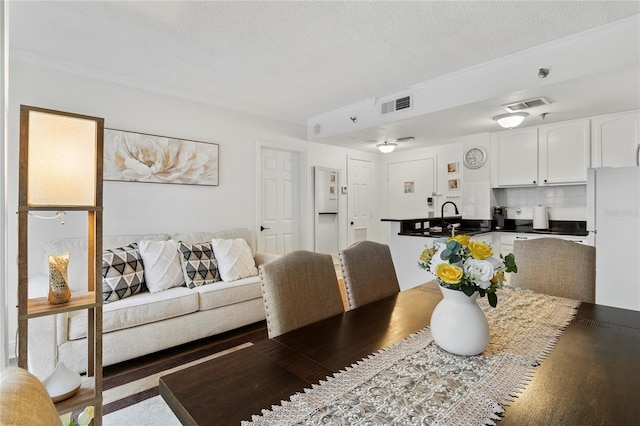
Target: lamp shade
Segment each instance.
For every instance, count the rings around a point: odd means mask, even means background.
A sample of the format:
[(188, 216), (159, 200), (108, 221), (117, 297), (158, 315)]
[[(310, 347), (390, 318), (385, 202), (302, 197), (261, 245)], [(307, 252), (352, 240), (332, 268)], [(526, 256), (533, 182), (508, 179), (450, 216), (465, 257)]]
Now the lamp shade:
[(382, 143), (379, 144), (375, 146), (381, 151), (379, 152), (386, 153), (390, 153), (394, 151), (397, 145), (397, 143), (384, 141), (386, 142)]
[(27, 205), (32, 207), (47, 206), (95, 206), (97, 197), (96, 191), (98, 174), (96, 158), (98, 154), (98, 122), (92, 119), (43, 110), (29, 109), (28, 114), (27, 184)]
[(504, 114), (493, 117), (493, 119), (502, 127), (510, 129), (519, 126), (529, 114), (525, 112), (514, 113)]

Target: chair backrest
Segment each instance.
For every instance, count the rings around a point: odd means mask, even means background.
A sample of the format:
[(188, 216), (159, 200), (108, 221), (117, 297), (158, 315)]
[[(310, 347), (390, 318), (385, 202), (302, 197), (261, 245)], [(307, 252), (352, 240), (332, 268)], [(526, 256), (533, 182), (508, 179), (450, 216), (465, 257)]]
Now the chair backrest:
[(271, 338), (306, 325), (344, 312), (342, 300), (332, 259), (330, 255), (301, 250), (289, 253), (269, 263), (260, 266), (260, 272), (269, 338)]
[(0, 374), (0, 425), (28, 426), (37, 425), (60, 425), (61, 421), (53, 402), (43, 384), (34, 376), (24, 369), (16, 367), (6, 367)]
[(555, 238), (539, 238), (530, 240), (515, 240), (514, 245), (514, 254), (518, 270), (517, 274), (511, 274), (511, 285), (525, 289), (529, 289), (541, 293), (595, 303), (595, 247)]
[(360, 241), (343, 250), (339, 254), (345, 288), (349, 310), (399, 292), (400, 288), (389, 248), (387, 245), (371, 241)]

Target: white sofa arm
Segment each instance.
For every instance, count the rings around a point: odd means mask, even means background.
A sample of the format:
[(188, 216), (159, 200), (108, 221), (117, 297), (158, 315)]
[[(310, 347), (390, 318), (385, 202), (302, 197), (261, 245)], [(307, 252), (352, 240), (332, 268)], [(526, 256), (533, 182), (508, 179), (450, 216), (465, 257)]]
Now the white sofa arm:
[[(58, 329), (57, 325), (58, 315), (50, 315), (41, 317), (29, 319), (28, 336), (28, 367), (30, 372), (41, 380), (45, 379), (55, 368), (57, 361), (57, 351)], [(29, 298), (42, 297), (47, 297), (48, 293), (48, 276), (32, 276), (29, 281)]]
[(56, 326), (56, 315), (52, 315), (29, 319), (28, 346), (28, 368), (30, 372), (41, 380), (45, 379), (55, 369), (57, 361)]
[(282, 256), (278, 254), (270, 253), (256, 252), (255, 255), (255, 260), (256, 266), (259, 266), (273, 261)]

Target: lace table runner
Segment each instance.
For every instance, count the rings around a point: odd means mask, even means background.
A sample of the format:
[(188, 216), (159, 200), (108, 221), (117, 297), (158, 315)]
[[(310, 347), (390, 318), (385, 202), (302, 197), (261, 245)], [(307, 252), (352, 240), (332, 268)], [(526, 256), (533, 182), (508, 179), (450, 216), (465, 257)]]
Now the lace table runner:
[(469, 357), (453, 355), (441, 349), (433, 342), (430, 330), (426, 328), (389, 347), (366, 358), (304, 391), (291, 396), (289, 400), (253, 416), (251, 422), (243, 421), (242, 425), (314, 425), (327, 424), (340, 425), (363, 424), (403, 425), (416, 424), (450, 425), (493, 425), (510, 401), (517, 397), (531, 379), (538, 364), (554, 347), (562, 332), (571, 321), (580, 302), (572, 300), (527, 292), (502, 289), (499, 294), (498, 308), (490, 308), (485, 298), (478, 300), (490, 323), (491, 339), (488, 347), (481, 355)]

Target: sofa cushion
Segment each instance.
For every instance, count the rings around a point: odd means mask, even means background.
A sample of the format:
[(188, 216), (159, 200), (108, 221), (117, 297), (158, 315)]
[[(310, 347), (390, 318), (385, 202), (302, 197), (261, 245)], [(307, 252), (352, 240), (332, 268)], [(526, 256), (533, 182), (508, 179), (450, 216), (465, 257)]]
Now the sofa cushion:
[(184, 278), (180, 261), (180, 255), (178, 251), (178, 245), (174, 240), (162, 241), (156, 241), (144, 240), (139, 243), (139, 248), (145, 269), (144, 271), (146, 284), (150, 292), (154, 293), (181, 286), (185, 284)]
[(245, 240), (251, 249), (252, 256), (255, 256), (256, 250), (256, 237), (254, 231), (247, 228), (234, 228), (234, 229), (212, 232), (179, 233), (171, 234), (171, 238), (177, 241), (181, 241), (195, 243), (210, 242), (213, 238), (226, 239), (232, 239), (241, 238)]
[(194, 291), (199, 294), (199, 309), (202, 311), (216, 308), (258, 298), (262, 299), (262, 294), (261, 285), (259, 277), (255, 276), (228, 283), (226, 282), (221, 282), (211, 285), (198, 287)]
[(126, 298), (145, 289), (144, 270), (137, 243), (133, 243), (124, 247), (104, 250), (102, 261), (102, 274), (103, 280), (102, 284), (103, 300), (106, 303)]
[(213, 248), (222, 280), (226, 282), (230, 282), (257, 275), (258, 271), (255, 265), (255, 261), (248, 245), (245, 240), (241, 238), (231, 240), (225, 239), (212, 239)]
[(211, 242), (197, 243), (180, 242), (178, 246), (178, 250), (181, 255), (180, 260), (182, 265), (182, 269), (187, 287), (193, 288), (220, 281), (220, 275), (218, 269), (218, 264), (215, 258)]
[[(48, 262), (47, 255), (51, 255), (62, 254), (68, 252), (70, 255), (68, 270), (69, 286), (72, 292), (77, 291), (86, 291), (88, 271), (87, 264), (87, 237), (82, 238), (62, 238), (53, 240), (48, 242), (43, 245), (43, 250), (45, 255), (43, 261), (43, 274), (48, 276)], [(161, 241), (170, 238), (167, 234), (137, 234), (133, 235), (107, 236), (103, 237), (103, 250), (125, 246), (134, 242), (139, 242), (143, 240), (148, 240)]]
[[(122, 300), (105, 305), (103, 309), (103, 333), (124, 329), (192, 313), (198, 311), (198, 293), (184, 287), (177, 287), (156, 293), (143, 292)], [(68, 337), (70, 341), (86, 337), (87, 323), (87, 316), (85, 310), (69, 312), (69, 330)]]

